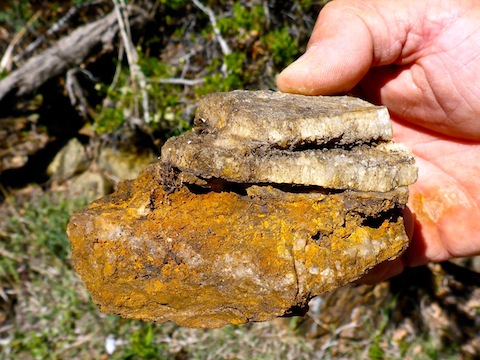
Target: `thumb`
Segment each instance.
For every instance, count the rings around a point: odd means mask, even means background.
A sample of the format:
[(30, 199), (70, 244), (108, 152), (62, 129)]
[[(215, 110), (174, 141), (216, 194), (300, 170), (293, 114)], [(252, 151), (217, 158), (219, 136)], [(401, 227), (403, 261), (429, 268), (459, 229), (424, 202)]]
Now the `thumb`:
[(378, 3), (374, 1), (364, 3), (355, 1), (334, 1), (328, 4), (322, 9), (310, 39), (307, 52), (277, 76), (277, 86), (281, 92), (299, 93), (307, 95), (324, 95), (348, 92), (357, 85), (372, 67), (394, 61), (398, 54), (374, 54), (379, 48), (389, 47), (391, 41), (396, 39), (392, 39), (392, 30), (385, 16), (395, 17), (383, 9), (377, 8)]
[(354, 13), (333, 9), (327, 5), (320, 14), (310, 40), (307, 52), (283, 71), (277, 78), (277, 85), (280, 91), (284, 92), (297, 93), (308, 95), (323, 95), (348, 92), (365, 76), (372, 64), (373, 46), (371, 36), (364, 22)]

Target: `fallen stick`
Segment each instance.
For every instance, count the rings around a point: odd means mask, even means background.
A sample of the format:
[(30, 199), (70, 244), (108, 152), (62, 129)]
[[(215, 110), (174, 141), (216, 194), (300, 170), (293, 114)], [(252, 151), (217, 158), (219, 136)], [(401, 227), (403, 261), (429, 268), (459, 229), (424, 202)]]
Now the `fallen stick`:
[[(66, 73), (70, 69), (84, 64), (91, 57), (100, 53), (113, 52), (120, 30), (115, 11), (94, 22), (81, 26), (38, 55), (33, 57), (22, 66), (0, 81), (0, 108), (2, 113), (8, 112), (20, 99), (30, 97), (36, 94), (42, 86), (51, 80)], [(148, 23), (148, 13), (136, 7), (132, 7), (129, 12), (131, 28), (138, 32), (142, 30)]]

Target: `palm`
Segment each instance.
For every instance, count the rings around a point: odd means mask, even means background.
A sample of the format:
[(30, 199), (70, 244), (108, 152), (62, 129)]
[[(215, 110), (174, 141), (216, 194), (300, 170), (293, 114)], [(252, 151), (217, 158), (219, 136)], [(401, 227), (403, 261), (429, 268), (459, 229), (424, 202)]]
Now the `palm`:
[(314, 95), (343, 93), (352, 91), (376, 103), (386, 105), (393, 119), (395, 140), (410, 146), (414, 152), (419, 170), (419, 180), (411, 188), (409, 207), (413, 215), (415, 229), (410, 249), (399, 260), (385, 264), (371, 274), (370, 281), (378, 281), (401, 271), (405, 265), (416, 265), (430, 261), (440, 261), (457, 256), (467, 256), (480, 253), (480, 100), (480, 3), (476, 0), (446, 0), (430, 1), (406, 0), (401, 3), (395, 0), (338, 0), (329, 3), (321, 12), (310, 40), (307, 53), (280, 74), (277, 83), (281, 91)]
[(395, 139), (411, 147), (415, 154), (419, 172), (419, 179), (411, 188), (409, 203), (409, 207), (413, 214), (415, 225), (414, 237), (406, 261), (406, 265), (418, 265), (429, 260), (436, 261), (442, 261), (454, 256), (466, 256), (480, 253), (480, 245), (478, 241), (480, 234), (480, 227), (478, 221), (480, 217), (480, 166), (477, 161), (480, 157), (480, 145), (462, 141), (446, 136), (426, 133), (406, 126), (396, 122), (394, 128)]
[[(414, 239), (410, 250), (406, 255), (406, 265), (416, 265), (430, 260), (441, 261), (454, 256), (465, 256), (480, 253), (480, 226), (478, 222), (480, 214), (480, 122), (478, 118), (480, 113), (480, 87), (474, 83), (480, 73), (480, 22), (470, 16), (459, 17), (445, 26), (436, 35), (417, 33), (430, 45), (421, 47), (404, 58), (400, 58), (395, 65), (372, 68), (358, 86), (365, 96), (388, 107), (395, 122), (394, 132), (396, 140), (410, 146), (416, 156), (419, 172), (419, 179), (411, 189), (409, 206), (414, 216), (415, 224)], [(431, 29), (431, 24), (422, 24), (423, 29)]]
[[(480, 123), (478, 119), (480, 112), (480, 76), (480, 6), (477, 11), (462, 12), (452, 9), (434, 23), (426, 16), (411, 30), (415, 35), (407, 36), (402, 50), (379, 61), (391, 63), (390, 65), (384, 64), (376, 65), (374, 60), (373, 66), (361, 80), (358, 86), (367, 97), (388, 107), (392, 114), (399, 118), (447, 135), (465, 139), (480, 140)], [(417, 37), (410, 41), (409, 37)]]

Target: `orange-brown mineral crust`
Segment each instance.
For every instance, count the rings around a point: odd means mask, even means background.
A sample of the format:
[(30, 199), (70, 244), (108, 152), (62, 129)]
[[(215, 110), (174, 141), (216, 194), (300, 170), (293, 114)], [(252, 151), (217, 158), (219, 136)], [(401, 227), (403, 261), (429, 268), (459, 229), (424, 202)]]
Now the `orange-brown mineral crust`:
[[(378, 191), (362, 190), (366, 183), (353, 181), (345, 188), (333, 189), (322, 186), (291, 182), (287, 184), (242, 182), (242, 176), (234, 181), (209, 176), (206, 167), (197, 172), (193, 160), (184, 168), (175, 167), (175, 162), (182, 163), (180, 152), (169, 152), (171, 158), (150, 166), (135, 180), (122, 182), (115, 193), (94, 202), (72, 217), (68, 228), (74, 266), (102, 311), (132, 318), (163, 322), (172, 321), (183, 326), (208, 328), (254, 321), (265, 321), (303, 309), (312, 297), (339, 287), (357, 279), (376, 264), (397, 257), (408, 245), (401, 212), (408, 198), (408, 183), (414, 181), (415, 171), (408, 170), (412, 162), (411, 156), (395, 148), (394, 160), (381, 159), (394, 170), (403, 168), (402, 186), (392, 180), (392, 189)], [(389, 142), (390, 128), (380, 125), (382, 133), (374, 140), (355, 140), (352, 134), (342, 137), (353, 141), (339, 143), (348, 158), (348, 151), (357, 146), (377, 146), (376, 142)], [(242, 93), (250, 103), (249, 112), (260, 92)], [(170, 141), (169, 149), (175, 149), (175, 141), (182, 146), (188, 146), (188, 137)], [(234, 115), (222, 114), (222, 131), (227, 134), (228, 124), (223, 120)], [(211, 151), (223, 150), (220, 145), (228, 136), (216, 141)], [(280, 164), (283, 156), (290, 157), (296, 150), (289, 146), (285, 155), (278, 155)], [(238, 141), (240, 148), (246, 143), (236, 138), (228, 141), (230, 149)], [(320, 152), (339, 149), (328, 140), (328, 149), (313, 149)], [(232, 156), (251, 155), (251, 151), (235, 151)], [(294, 141), (303, 146), (297, 127)], [(241, 109), (230, 104), (233, 114), (242, 113)], [(337, 111), (334, 118), (341, 122), (342, 112)], [(270, 159), (267, 149), (257, 153)], [(206, 139), (217, 136), (213, 127)], [(359, 171), (363, 172), (370, 159), (366, 159)], [(361, 115), (363, 101), (355, 110)], [(373, 121), (372, 105), (367, 106)], [(260, 167), (255, 176), (263, 177)], [(296, 169), (288, 175), (294, 179)], [(317, 121), (326, 118), (322, 112)], [(262, 110), (257, 117), (262, 120)]]

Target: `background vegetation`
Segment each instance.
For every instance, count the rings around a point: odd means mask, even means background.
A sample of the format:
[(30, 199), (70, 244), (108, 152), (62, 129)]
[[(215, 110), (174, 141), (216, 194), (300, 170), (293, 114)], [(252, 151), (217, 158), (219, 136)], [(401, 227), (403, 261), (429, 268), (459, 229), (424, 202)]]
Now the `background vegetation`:
[[(461, 260), (468, 277), (455, 267), (430, 266), (409, 271), (390, 282), (373, 287), (348, 287), (313, 301), (306, 318), (277, 319), (268, 323), (231, 326), (216, 330), (200, 330), (180, 328), (172, 324), (146, 323), (100, 314), (71, 265), (69, 245), (65, 230), (70, 214), (91, 199), (86, 193), (72, 193), (72, 181), (88, 169), (109, 178), (113, 187), (118, 179), (100, 162), (104, 149), (126, 149), (137, 158), (146, 154), (157, 155), (165, 139), (189, 129), (199, 97), (210, 92), (240, 89), (275, 89), (275, 75), (303, 52), (319, 11), (326, 1), (228, 0), (182, 0), (82, 1), (8, 1), (0, 2), (0, 22), (1, 86), (30, 60), (43, 54), (75, 31), (118, 10), (125, 14), (137, 12), (146, 16), (140, 29), (119, 23), (120, 31), (111, 48), (94, 50), (81, 64), (50, 78), (32, 94), (2, 101), (0, 124), (0, 244), (0, 359), (321, 359), (326, 358), (419, 359), (474, 358), (479, 355), (478, 276), (468, 270), (475, 267), (475, 259)], [(55, 176), (48, 169), (56, 154), (74, 138), (87, 153), (87, 164)]]

